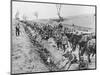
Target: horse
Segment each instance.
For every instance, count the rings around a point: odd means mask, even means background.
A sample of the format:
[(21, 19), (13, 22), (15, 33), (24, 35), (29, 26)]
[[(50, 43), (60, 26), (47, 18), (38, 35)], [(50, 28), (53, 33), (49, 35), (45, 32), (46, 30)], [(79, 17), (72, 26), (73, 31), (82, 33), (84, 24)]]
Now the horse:
[(82, 37), (82, 35), (72, 34), (70, 35), (73, 35), (69, 38), (69, 42), (73, 45), (70, 46), (72, 46), (72, 50), (75, 51), (76, 48), (79, 44), (79, 42)]
[(89, 63), (91, 63), (90, 57), (91, 53), (93, 57), (95, 53), (96, 55), (96, 46), (95, 39), (93, 38), (90, 39), (89, 36), (84, 36), (84, 39), (82, 38), (79, 43), (80, 55), (81, 56), (83, 56), (85, 53), (87, 55)]
[(88, 41), (87, 44), (87, 48), (86, 46), (87, 52), (86, 50), (87, 54), (89, 63), (91, 63), (90, 55), (92, 55), (92, 58), (96, 53), (96, 46), (95, 39), (92, 39)]

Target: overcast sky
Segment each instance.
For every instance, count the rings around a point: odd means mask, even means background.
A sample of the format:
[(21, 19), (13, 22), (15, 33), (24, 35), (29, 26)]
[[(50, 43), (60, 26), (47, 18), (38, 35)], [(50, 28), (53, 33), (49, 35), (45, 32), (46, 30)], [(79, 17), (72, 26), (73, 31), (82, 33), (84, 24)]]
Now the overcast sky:
[[(39, 19), (52, 18), (56, 18), (57, 16), (58, 18), (57, 13), (56, 5), (54, 4), (39, 3), (35, 3), (23, 2), (17, 2), (13, 1), (12, 4), (12, 9), (13, 15), (12, 15), (14, 19), (14, 17), (16, 12), (19, 11), (20, 15), (21, 18), (22, 15), (26, 15), (26, 16), (31, 19), (35, 19), (34, 12), (38, 12), (39, 16)], [(72, 16), (80, 15), (87, 14), (94, 14), (95, 12), (95, 7), (86, 6), (82, 6), (68, 5), (62, 5), (61, 10), (61, 16), (65, 17)]]

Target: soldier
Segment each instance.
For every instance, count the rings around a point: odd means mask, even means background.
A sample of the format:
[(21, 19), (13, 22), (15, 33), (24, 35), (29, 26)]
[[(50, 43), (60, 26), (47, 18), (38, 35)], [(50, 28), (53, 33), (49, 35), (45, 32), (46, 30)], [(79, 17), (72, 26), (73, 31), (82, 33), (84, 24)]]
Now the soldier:
[(68, 39), (66, 35), (64, 34), (63, 33), (62, 42), (62, 43), (64, 51), (65, 53), (66, 45), (68, 48)]
[(20, 29), (19, 22), (16, 26), (16, 36), (19, 36), (20, 34)]

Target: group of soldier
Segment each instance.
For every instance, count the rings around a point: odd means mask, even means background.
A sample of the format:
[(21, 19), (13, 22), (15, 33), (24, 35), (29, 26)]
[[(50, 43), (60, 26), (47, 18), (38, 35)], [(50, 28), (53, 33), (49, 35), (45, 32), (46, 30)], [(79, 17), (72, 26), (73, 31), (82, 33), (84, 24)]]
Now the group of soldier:
[[(62, 23), (59, 23), (58, 26), (51, 26), (50, 24), (42, 25), (44, 26), (39, 26), (39, 25), (38, 23), (30, 24), (26, 22), (24, 22), (28, 24), (26, 25), (29, 25), (34, 31), (35, 29), (35, 33), (36, 32), (41, 36), (42, 40), (48, 40), (49, 38), (53, 38), (57, 46), (58, 50), (61, 49), (65, 52), (69, 45), (70, 42), (70, 45), (72, 49), (72, 50), (71, 52), (76, 50), (76, 47), (79, 46), (80, 54), (80, 56), (84, 56), (82, 55), (87, 52), (88, 56), (89, 63), (91, 61), (90, 59), (90, 55), (93, 54), (93, 56), (96, 52), (96, 46), (95, 41), (92, 40), (97, 38), (95, 37), (97, 36), (90, 34), (81, 34), (83, 33), (79, 34), (78, 35), (78, 31), (74, 30), (75, 31), (70, 31), (70, 29), (65, 27), (64, 27)], [(16, 30), (16, 36), (20, 36), (20, 32), (21, 32), (20, 28), (20, 24), (18, 23), (15, 28)], [(95, 43), (93, 44), (90, 43)], [(82, 58), (81, 60), (83, 61)]]

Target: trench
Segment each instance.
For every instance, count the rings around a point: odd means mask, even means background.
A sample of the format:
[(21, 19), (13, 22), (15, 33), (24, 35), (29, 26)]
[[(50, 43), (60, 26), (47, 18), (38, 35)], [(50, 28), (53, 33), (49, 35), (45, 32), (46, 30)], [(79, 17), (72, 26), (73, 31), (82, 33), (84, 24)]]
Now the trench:
[(47, 67), (50, 72), (53, 71), (61, 71), (61, 70), (52, 60), (49, 64), (47, 61), (48, 56), (52, 57), (51, 53), (45, 48), (41, 45), (43, 44), (41, 44), (37, 41), (36, 41), (32, 35), (33, 35), (29, 29), (29, 28), (33, 28), (31, 27), (33, 26), (27, 23), (24, 23), (23, 27), (24, 27), (25, 32), (27, 35), (32, 45), (37, 48), (36, 50), (38, 54), (41, 59), (40, 62), (41, 60), (41, 64), (42, 63)]

